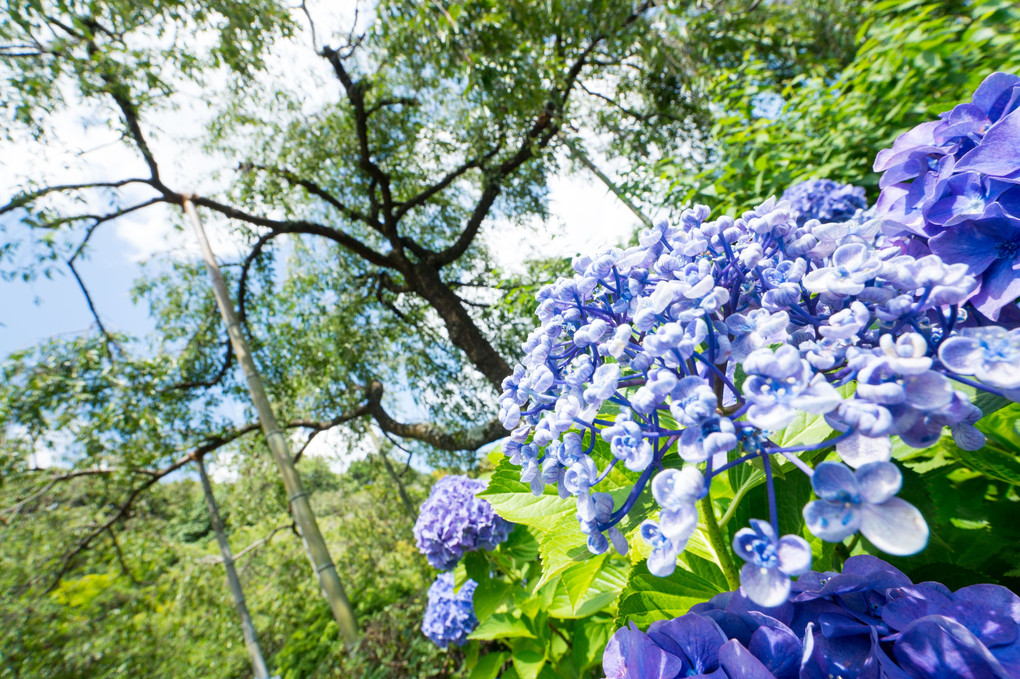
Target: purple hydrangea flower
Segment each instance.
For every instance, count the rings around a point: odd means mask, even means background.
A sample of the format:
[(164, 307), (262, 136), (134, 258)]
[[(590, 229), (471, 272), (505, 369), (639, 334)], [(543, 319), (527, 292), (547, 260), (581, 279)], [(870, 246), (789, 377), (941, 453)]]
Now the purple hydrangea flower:
[(810, 179), (791, 186), (782, 195), (783, 200), (789, 201), (799, 226), (803, 226), (808, 221), (814, 219), (823, 222), (843, 222), (852, 218), (858, 210), (866, 210), (867, 202), (864, 189), (848, 184), (843, 184), (827, 179)]
[(964, 263), (972, 275), (980, 276), (980, 288), (970, 301), (979, 312), (995, 321), (1002, 310), (1020, 295), (1020, 277), (1015, 270), (1020, 244), (1020, 153), (1020, 76), (994, 72), (978, 87), (970, 103), (960, 104), (934, 121), (925, 123), (899, 137), (891, 148), (879, 152), (873, 169), (883, 173), (880, 183), (882, 190), (875, 212), (890, 219), (883, 228), (906, 252), (929, 249), (948, 263)]
[(495, 514), (491, 506), (486, 500), (476, 497), (476, 493), (486, 488), (486, 482), (462, 476), (446, 476), (437, 481), (433, 487), (429, 497), (423, 504), (414, 527), (414, 533), (418, 547), (434, 568), (444, 571), (452, 569), (466, 552), (481, 549), (493, 549), (508, 538), (514, 526)]
[(462, 646), (467, 642), (467, 637), (478, 625), (473, 606), (473, 593), (478, 584), (473, 580), (467, 580), (458, 591), (454, 593), (454, 577), (450, 571), (439, 575), (428, 591), (428, 601), (422, 625), (422, 631), (431, 641), (441, 648), (446, 648), (451, 645)]
[(604, 652), (603, 666), (608, 678), (633, 677), (671, 679), (693, 676), (720, 679), (830, 679), (834, 677), (887, 679), (943, 679), (954, 677), (1009, 679), (1020, 675), (1020, 597), (998, 585), (976, 585), (953, 591), (934, 581), (914, 585), (906, 575), (876, 557), (861, 555), (848, 558), (841, 573), (807, 571), (793, 585), (794, 596), (787, 603), (767, 609), (755, 604), (740, 591), (723, 593), (693, 607), (682, 617), (652, 623), (645, 634), (634, 623), (615, 632)]
[(888, 553), (901, 556), (917, 553), (927, 545), (929, 530), (923, 517), (913, 505), (895, 496), (902, 484), (902, 475), (896, 466), (888, 462), (874, 462), (862, 465), (855, 472), (840, 463), (822, 462), (816, 468), (812, 477), (812, 486), (819, 498), (805, 506), (803, 513), (808, 528), (814, 535), (831, 542), (841, 541), (858, 530), (877, 547)]

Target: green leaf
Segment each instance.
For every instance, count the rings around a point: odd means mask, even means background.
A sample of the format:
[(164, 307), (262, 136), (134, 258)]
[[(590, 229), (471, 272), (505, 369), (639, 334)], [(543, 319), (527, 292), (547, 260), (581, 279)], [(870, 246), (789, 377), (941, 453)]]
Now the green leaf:
[(506, 660), (508, 659), (510, 654), (506, 652), (498, 652), (494, 653), (488, 653), (480, 658), (471, 673), (468, 679), (495, 679)]
[(608, 556), (608, 552), (601, 555), (593, 556), (584, 561), (564, 570), (561, 575), (561, 579), (570, 600), (571, 606), (576, 606), (578, 601), (589, 589), (605, 563)]
[(988, 477), (1004, 481), (1013, 485), (1020, 485), (1020, 464), (1015, 451), (1004, 449), (999, 443), (991, 441), (978, 451), (965, 451), (947, 438), (943, 443), (945, 450), (967, 467)]
[(508, 613), (497, 613), (480, 622), (479, 626), (469, 635), (469, 639), (489, 640), (519, 638), (537, 638), (525, 621)]
[(632, 621), (644, 629), (656, 620), (669, 619), (685, 614), (691, 606), (706, 601), (718, 593), (729, 591), (721, 572), (717, 575), (707, 573), (709, 562), (695, 556), (695, 563), (701, 574), (680, 566), (669, 577), (660, 578), (649, 573), (644, 563), (637, 565), (632, 571), (627, 586), (621, 594), (617, 623), (617, 627), (622, 627)]
[(632, 565), (622, 558), (608, 558), (597, 572), (588, 589), (575, 601), (571, 601), (561, 575), (560, 586), (556, 588), (554, 597), (547, 608), (551, 616), (565, 619), (586, 617), (600, 611), (611, 609), (627, 584), (627, 577)]
[(543, 654), (534, 650), (525, 650), (513, 653), (513, 665), (521, 679), (536, 679), (546, 662), (546, 660)]
[(477, 551), (473, 551), (466, 554), (462, 560), (465, 570), (466, 576), (471, 579), (480, 584), (490, 578), (490, 564), (484, 553)]
[(481, 581), (475, 590), (473, 596), (473, 604), (476, 617), (480, 620), (490, 617), (503, 602), (514, 585), (499, 579), (488, 578)]
[(604, 649), (615, 629), (612, 619), (600, 619), (593, 618), (578, 621), (572, 632), (574, 660), (581, 674), (593, 667), (599, 666), (602, 661)]

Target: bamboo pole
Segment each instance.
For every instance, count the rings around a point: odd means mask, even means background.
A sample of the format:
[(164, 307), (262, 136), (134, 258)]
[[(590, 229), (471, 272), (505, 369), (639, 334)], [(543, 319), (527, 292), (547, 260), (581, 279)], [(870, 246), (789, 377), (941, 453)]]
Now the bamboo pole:
[(279, 425), (235, 313), (232, 302), (198, 214), (192, 201), (185, 196), (183, 207), (195, 230), (212, 283), (217, 304), (226, 325), (233, 351), (244, 373), (252, 402), (256, 409), (265, 438), (279, 469), (288, 497), (293, 517), (300, 531), (309, 558), (345, 643), (349, 646), (358, 640), (357, 624), (352, 609), (292, 460), (289, 446)]
[(211, 524), (219, 546), (231, 594), (241, 622), (245, 644), (251, 659), (255, 679), (268, 679), (269, 675), (258, 641), (254, 625), (248, 609), (234, 563), (234, 559), (219, 512), (203, 460), (199, 457), (196, 461), (200, 475), (202, 487), (210, 517)]

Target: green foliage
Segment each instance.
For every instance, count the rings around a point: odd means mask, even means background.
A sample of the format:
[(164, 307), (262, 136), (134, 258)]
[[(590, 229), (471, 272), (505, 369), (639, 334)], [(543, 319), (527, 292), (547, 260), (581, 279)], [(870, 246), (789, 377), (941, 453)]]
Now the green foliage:
[[(1020, 6), (1008, 0), (976, 0), (972, 2), (933, 0), (863, 2), (863, 24), (859, 31), (854, 59), (834, 74), (823, 64), (801, 64), (791, 78), (779, 83), (769, 61), (753, 57), (741, 64), (718, 71), (708, 93), (720, 110), (709, 133), (707, 161), (697, 169), (679, 161), (664, 164), (663, 170), (674, 182), (673, 200), (705, 203), (720, 213), (740, 213), (799, 181), (815, 177), (833, 179), (866, 187), (872, 200), (877, 197), (878, 176), (870, 170), (876, 153), (904, 132), (965, 100), (991, 71), (1020, 71), (1020, 48), (1014, 38), (1014, 28), (1020, 20)], [(780, 95), (785, 105), (777, 118), (762, 116), (755, 108), (762, 94)]]
[[(64, 482), (33, 498), (20, 476), (0, 487), (1, 506), (10, 508), (18, 498), (29, 499), (16, 514), (3, 512), (5, 537), (0, 549), (0, 585), (8, 594), (0, 604), (0, 614), (7, 623), (0, 632), (1, 677), (75, 677), (169, 676), (202, 679), (250, 676), (250, 666), (213, 537), (193, 528), (209, 520), (193, 510), (203, 499), (195, 481), (185, 478), (158, 485), (135, 506), (127, 528), (117, 527), (95, 548), (81, 555), (56, 588), (48, 592), (59, 563), (49, 560), (72, 546), (107, 501), (96, 485), (79, 478)], [(227, 522), (240, 576), (264, 653), (271, 667), (290, 677), (338, 677), (455, 676), (460, 656), (443, 654), (419, 633), (424, 594), (432, 575), (414, 546), (410, 521), (396, 501), (396, 491), (376, 462), (375, 482), (365, 486), (306, 460), (298, 467), (320, 486), (311, 498), (318, 508), (343, 507), (343, 513), (320, 511), (320, 526), (343, 574), (365, 634), (356, 652), (347, 655), (336, 641), (336, 627), (310, 576), (300, 540), (292, 530), (283, 499), (272, 493), (252, 498), (249, 491), (262, 485), (249, 466), (249, 477), (214, 485), (221, 507), (232, 507)], [(412, 469), (402, 479), (414, 502), (423, 501), (427, 487)], [(273, 470), (264, 470), (263, 479), (274, 480)]]

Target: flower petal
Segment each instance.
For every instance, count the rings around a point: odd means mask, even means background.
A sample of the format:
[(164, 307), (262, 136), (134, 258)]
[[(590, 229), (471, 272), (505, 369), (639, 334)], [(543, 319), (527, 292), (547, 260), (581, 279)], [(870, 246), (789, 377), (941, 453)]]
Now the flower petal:
[(740, 571), (741, 592), (752, 601), (760, 606), (769, 607), (779, 606), (787, 601), (791, 586), (789, 577), (777, 568), (765, 568), (756, 566), (751, 563), (746, 563)]
[(838, 542), (857, 531), (861, 524), (861, 513), (859, 508), (855, 505), (828, 502), (824, 500), (815, 500), (804, 507), (803, 514), (807, 526), (810, 532), (823, 540), (831, 542)]
[(848, 495), (852, 497), (859, 494), (858, 483), (852, 471), (844, 465), (831, 462), (823, 462), (818, 464), (812, 477), (812, 486), (818, 497), (824, 500), (844, 502)]
[(735, 639), (724, 643), (718, 652), (719, 665), (725, 672), (728, 679), (775, 679), (774, 675), (756, 658)]
[(861, 466), (854, 475), (859, 484), (862, 499), (868, 503), (877, 504), (882, 503), (896, 495), (902, 486), (902, 474), (896, 465), (885, 461), (869, 463)]
[(778, 542), (778, 553), (779, 569), (788, 575), (797, 576), (807, 572), (810, 568), (812, 560), (812, 553), (809, 545), (801, 536), (791, 535), (785, 535)]
[(891, 458), (891, 441), (888, 436), (876, 437), (867, 437), (858, 432), (854, 432), (846, 438), (837, 443), (836, 449), (840, 457), (846, 464), (855, 469), (867, 463), (887, 461)]
[(903, 556), (914, 554), (922, 550), (927, 544), (929, 536), (929, 529), (921, 513), (911, 504), (899, 498), (894, 497), (879, 505), (865, 504), (861, 510), (861, 533), (878, 548), (892, 555)]

